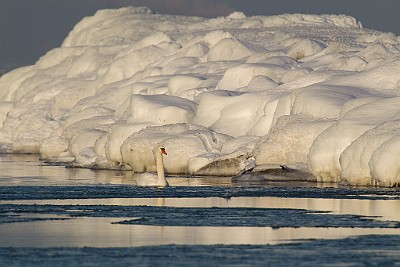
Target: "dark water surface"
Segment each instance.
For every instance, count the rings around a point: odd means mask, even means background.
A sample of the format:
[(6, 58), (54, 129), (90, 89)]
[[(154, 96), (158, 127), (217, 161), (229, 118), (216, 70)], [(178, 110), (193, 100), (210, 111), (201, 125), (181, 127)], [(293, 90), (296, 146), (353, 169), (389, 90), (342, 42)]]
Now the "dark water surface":
[(224, 266), (400, 266), (400, 189), (338, 187), (332, 184), (300, 183), (276, 183), (260, 181), (232, 182), (230, 177), (167, 177), (171, 187), (160, 189), (135, 186), (135, 176), (128, 171), (95, 171), (46, 165), (33, 155), (0, 155), (0, 266)]

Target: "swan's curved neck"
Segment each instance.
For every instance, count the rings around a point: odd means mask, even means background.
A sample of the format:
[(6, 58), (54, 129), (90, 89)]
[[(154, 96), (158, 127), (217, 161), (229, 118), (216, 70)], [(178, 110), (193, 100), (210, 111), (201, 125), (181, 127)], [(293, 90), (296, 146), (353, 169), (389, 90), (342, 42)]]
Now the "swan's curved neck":
[(156, 165), (157, 171), (158, 181), (165, 181), (164, 165), (163, 160), (163, 155), (161, 153), (157, 152), (156, 155)]

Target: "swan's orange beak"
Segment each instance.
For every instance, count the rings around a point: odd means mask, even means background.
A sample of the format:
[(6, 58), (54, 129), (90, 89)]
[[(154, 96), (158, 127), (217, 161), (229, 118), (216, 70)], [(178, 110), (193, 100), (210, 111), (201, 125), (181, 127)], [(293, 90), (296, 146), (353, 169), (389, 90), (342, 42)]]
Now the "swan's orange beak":
[(167, 154), (165, 150), (165, 148), (161, 148), (161, 150), (162, 154), (168, 155)]

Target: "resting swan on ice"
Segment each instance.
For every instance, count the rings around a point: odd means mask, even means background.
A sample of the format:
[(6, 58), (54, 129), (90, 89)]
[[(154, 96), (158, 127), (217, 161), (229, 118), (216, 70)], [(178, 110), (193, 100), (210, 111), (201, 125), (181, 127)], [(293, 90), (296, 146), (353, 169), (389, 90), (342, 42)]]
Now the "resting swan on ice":
[(165, 177), (164, 168), (163, 158), (163, 154), (167, 155), (166, 151), (164, 146), (160, 145), (158, 145), (155, 151), (155, 158), (156, 162), (157, 176), (153, 173), (144, 173), (139, 175), (136, 179), (136, 185), (141, 186), (167, 187), (169, 185)]

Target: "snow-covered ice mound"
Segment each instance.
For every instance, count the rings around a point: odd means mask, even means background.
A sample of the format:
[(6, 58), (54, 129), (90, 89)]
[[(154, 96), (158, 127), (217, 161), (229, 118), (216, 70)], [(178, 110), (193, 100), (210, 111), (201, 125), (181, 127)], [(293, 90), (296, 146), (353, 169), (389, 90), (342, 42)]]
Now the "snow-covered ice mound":
[(400, 38), (391, 34), (364, 29), (356, 19), (342, 15), (313, 15), (289, 14), (266, 17), (262, 16), (246, 17), (242, 12), (235, 12), (228, 16), (210, 19), (158, 14), (146, 8), (129, 7), (115, 10), (102, 10), (78, 23), (60, 47), (52, 50), (38, 60), (35, 65), (17, 69), (0, 77), (0, 146), (3, 153), (40, 153), (42, 158), (50, 161), (69, 162), (78, 167), (119, 168), (131, 169), (136, 172), (155, 171), (153, 148), (160, 143), (167, 147), (169, 154), (165, 159), (166, 173), (205, 175), (235, 175), (270, 166), (302, 166), (301, 172), (307, 171), (319, 181), (363, 185), (395, 186), (400, 184), (400, 42)]

